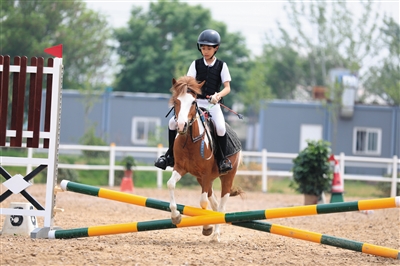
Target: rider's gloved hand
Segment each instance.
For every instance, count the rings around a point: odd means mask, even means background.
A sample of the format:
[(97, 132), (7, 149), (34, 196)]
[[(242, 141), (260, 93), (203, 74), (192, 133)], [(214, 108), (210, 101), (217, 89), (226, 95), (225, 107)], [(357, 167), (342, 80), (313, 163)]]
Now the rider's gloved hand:
[(221, 98), (218, 93), (216, 93), (211, 97), (210, 102), (213, 104), (217, 104)]

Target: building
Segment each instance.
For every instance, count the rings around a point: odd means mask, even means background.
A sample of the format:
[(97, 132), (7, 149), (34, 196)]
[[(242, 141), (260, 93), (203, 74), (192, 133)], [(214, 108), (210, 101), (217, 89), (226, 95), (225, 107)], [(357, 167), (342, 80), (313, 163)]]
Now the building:
[(78, 144), (84, 134), (90, 127), (94, 127), (96, 136), (100, 137), (105, 140), (107, 144), (114, 143), (118, 146), (146, 146), (151, 145), (155, 146), (157, 142), (166, 143), (167, 137), (163, 137), (163, 133), (167, 132), (167, 127), (169, 118), (165, 117), (170, 109), (168, 102), (171, 95), (167, 94), (116, 92), (106, 92), (101, 95), (92, 95), (86, 96), (81, 94), (77, 91), (68, 90), (64, 90), (62, 97), (61, 125), (60, 140), (60, 144)]
[[(258, 146), (257, 150), (265, 149), (269, 152), (290, 153), (296, 153), (305, 148), (307, 139), (314, 140), (322, 139), (330, 142), (332, 150), (334, 154), (344, 153), (348, 156), (365, 156), (389, 158), (400, 154), (400, 106), (355, 105), (351, 117), (338, 115), (332, 115), (331, 105), (320, 102), (306, 102), (280, 101), (276, 100), (271, 102), (267, 102), (264, 109), (260, 110), (259, 121), (259, 129), (257, 139)], [(354, 169), (346, 169), (346, 171), (363, 174), (365, 169), (356, 166)], [(374, 170), (380, 174), (385, 174), (387, 169)]]
[[(286, 153), (296, 153), (305, 148), (307, 139), (316, 140), (322, 139), (330, 142), (334, 154), (344, 153), (348, 156), (365, 156), (389, 158), (400, 154), (400, 107), (356, 104), (332, 117), (332, 106), (328, 103), (317, 101), (298, 102), (294, 101), (275, 100), (263, 103), (264, 107), (259, 113), (258, 120), (252, 125), (248, 125), (242, 120), (238, 121), (234, 127), (240, 127), (240, 136), (245, 150), (260, 150), (265, 149), (269, 152)], [(95, 135), (105, 140), (107, 144), (114, 143), (118, 146), (155, 146), (159, 143), (167, 146), (168, 120), (173, 115), (173, 111), (166, 116), (171, 109), (169, 105), (170, 94), (131, 93), (125, 92), (108, 92), (95, 96), (85, 96), (76, 91), (63, 91), (61, 121), (60, 144), (77, 144), (86, 131), (92, 126), (95, 130)], [(359, 174), (371, 173), (382, 175), (386, 174), (388, 170), (381, 167), (366, 167), (354, 164), (354, 169), (346, 166), (346, 171)], [(269, 161), (268, 166), (275, 169), (290, 170), (292, 166), (292, 161), (288, 160), (276, 162)]]

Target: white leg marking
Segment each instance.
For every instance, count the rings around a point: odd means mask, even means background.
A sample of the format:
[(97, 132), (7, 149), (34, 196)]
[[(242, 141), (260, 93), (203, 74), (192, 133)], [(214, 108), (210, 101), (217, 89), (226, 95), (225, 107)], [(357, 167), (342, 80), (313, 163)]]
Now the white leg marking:
[(201, 196), (200, 201), (200, 205), (202, 209), (207, 209), (208, 205), (207, 192), (204, 192)]
[[(225, 213), (225, 207), (230, 195), (228, 192), (227, 194), (222, 197), (217, 211), (220, 212)], [(220, 242), (220, 224), (216, 224), (218, 225), (215, 225), (215, 228), (213, 236), (213, 240), (216, 241)]]
[(211, 206), (212, 210), (217, 211), (218, 211), (218, 201), (216, 196), (214, 192), (214, 190), (212, 196), (208, 198)]
[(170, 202), (171, 216), (172, 220), (179, 220), (180, 214), (178, 210), (177, 212), (177, 205), (175, 200), (174, 191), (176, 184), (181, 178), (181, 176), (178, 172), (174, 170), (170, 179), (168, 180), (167, 185), (170, 195)]
[(224, 214), (225, 210), (226, 204), (230, 196), (230, 193), (228, 193), (224, 195), (221, 199), (221, 201), (219, 205), (218, 210), (219, 212), (223, 212)]
[[(205, 192), (203, 193), (202, 194), (200, 200), (200, 205), (202, 209), (207, 209), (208, 205), (208, 194), (209, 193)], [(204, 232), (209, 231), (209, 233), (207, 235), (211, 234), (212, 231), (212, 226), (210, 225), (203, 225), (203, 235), (204, 233)], [(211, 231), (208, 230), (210, 230), (211, 228)]]

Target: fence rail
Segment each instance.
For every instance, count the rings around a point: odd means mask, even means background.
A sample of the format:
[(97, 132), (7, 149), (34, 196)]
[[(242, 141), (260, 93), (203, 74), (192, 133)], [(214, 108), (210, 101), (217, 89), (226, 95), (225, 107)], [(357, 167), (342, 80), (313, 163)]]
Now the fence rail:
[[(400, 164), (400, 159), (396, 156), (389, 158), (365, 157), (346, 156), (343, 152), (334, 157), (339, 161), (341, 177), (345, 180), (352, 180), (382, 182), (391, 182), (391, 197), (397, 196), (397, 184), (400, 183), (400, 178), (397, 177)], [(146, 154), (144, 156), (150, 158), (156, 158), (165, 153), (166, 148), (160, 147), (128, 147), (111, 145), (109, 146), (68, 145), (60, 145), (59, 148), (60, 153), (68, 151), (75, 151), (79, 153), (83, 151), (103, 151), (109, 153), (109, 165), (87, 165), (67, 164), (59, 163), (57, 168), (83, 170), (104, 170), (109, 171), (108, 185), (111, 187), (115, 185), (115, 170), (125, 170), (124, 166), (115, 165), (116, 157), (132, 153)], [(278, 153), (268, 152), (265, 149), (261, 151), (243, 151), (242, 154), (244, 162), (257, 162), (261, 164), (261, 170), (239, 170), (236, 175), (256, 176), (260, 176), (262, 181), (261, 186), (262, 192), (267, 192), (268, 176), (292, 177), (292, 172), (288, 171), (268, 170), (268, 165), (271, 161), (275, 163), (285, 161), (290, 162), (299, 154), (293, 153)], [(367, 163), (369, 167), (387, 168), (387, 174), (392, 176), (388, 177), (369, 175), (363, 175), (345, 174), (345, 166), (360, 166)], [(28, 159), (23, 161), (15, 160), (15, 157), (0, 157), (0, 161), (2, 165), (22, 165), (27, 166), (27, 173), (31, 172), (35, 159), (33, 155), (33, 148), (28, 148)], [(138, 171), (157, 171), (157, 187), (162, 188), (162, 170), (152, 166), (133, 166), (132, 169)], [(172, 168), (167, 167), (166, 171), (172, 171)]]

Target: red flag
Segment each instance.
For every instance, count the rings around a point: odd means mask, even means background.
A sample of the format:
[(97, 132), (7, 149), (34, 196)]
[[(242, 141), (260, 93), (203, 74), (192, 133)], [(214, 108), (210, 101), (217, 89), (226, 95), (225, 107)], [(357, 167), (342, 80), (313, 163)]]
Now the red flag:
[(61, 44), (48, 48), (44, 49), (44, 52), (56, 57), (62, 58), (62, 44)]

